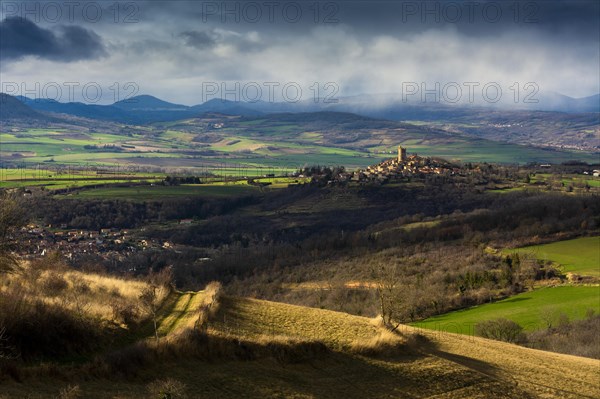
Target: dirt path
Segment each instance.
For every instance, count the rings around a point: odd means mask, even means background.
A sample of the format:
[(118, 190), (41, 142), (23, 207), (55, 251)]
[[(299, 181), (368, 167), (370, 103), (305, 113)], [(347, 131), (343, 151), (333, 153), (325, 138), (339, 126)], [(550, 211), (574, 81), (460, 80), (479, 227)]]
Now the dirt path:
[(163, 306), (163, 312), (159, 318), (158, 331), (159, 336), (164, 337), (186, 327), (193, 325), (198, 315), (198, 312), (204, 300), (204, 291), (196, 292), (176, 292), (172, 295), (176, 296), (173, 302), (172, 306)]

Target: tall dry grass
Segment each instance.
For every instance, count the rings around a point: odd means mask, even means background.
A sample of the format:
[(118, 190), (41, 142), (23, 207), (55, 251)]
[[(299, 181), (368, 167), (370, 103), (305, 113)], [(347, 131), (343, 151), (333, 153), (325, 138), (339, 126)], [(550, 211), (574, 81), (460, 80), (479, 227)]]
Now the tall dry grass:
[[(115, 277), (82, 272), (71, 269), (55, 255), (23, 264), (18, 273), (3, 275), (0, 281), (0, 330), (4, 332), (0, 357), (14, 362), (21, 360), (29, 361), (50, 358), (58, 358), (76, 354), (86, 353), (104, 344), (117, 332), (137, 325), (149, 317), (139, 307), (139, 297), (147, 282), (122, 279)], [(158, 291), (159, 302), (164, 301), (172, 288), (162, 285)]]
[[(70, 269), (59, 262), (49, 267), (46, 262), (34, 262), (23, 263), (20, 273), (5, 275), (0, 282), (0, 295), (13, 291), (19, 291), (25, 301), (41, 301), (49, 305), (58, 306), (81, 316), (85, 316), (110, 322), (123, 323), (114, 315), (115, 307), (119, 305), (124, 308), (137, 308), (139, 304), (139, 298), (144, 288), (149, 284), (145, 281), (121, 278), (93, 273), (86, 273)], [(169, 294), (169, 288), (161, 286), (158, 290), (158, 300), (161, 304)], [(140, 314), (140, 318), (148, 317)]]
[(222, 291), (223, 291), (221, 283), (217, 282), (210, 282), (205, 289), (203, 302), (198, 311), (198, 315), (193, 328), (203, 332), (206, 332), (209, 320), (213, 318), (218, 312), (220, 305), (220, 300), (222, 296)]

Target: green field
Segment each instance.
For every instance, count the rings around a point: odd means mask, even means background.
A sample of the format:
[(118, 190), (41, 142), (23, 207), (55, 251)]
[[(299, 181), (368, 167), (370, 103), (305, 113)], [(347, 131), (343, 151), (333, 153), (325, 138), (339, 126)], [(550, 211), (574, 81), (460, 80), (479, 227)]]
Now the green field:
[(81, 198), (108, 199), (117, 199), (146, 200), (159, 198), (180, 197), (200, 196), (205, 197), (221, 197), (251, 194), (260, 192), (260, 188), (244, 184), (202, 184), (199, 185), (162, 186), (162, 185), (151, 186), (115, 187), (98, 188), (80, 191), (69, 195)]
[(499, 318), (506, 318), (518, 323), (527, 331), (532, 331), (545, 328), (545, 318), (549, 313), (556, 323), (560, 314), (564, 313), (571, 319), (584, 319), (587, 309), (592, 309), (600, 313), (600, 286), (564, 286), (543, 288), (521, 294), (493, 303), (477, 306), (432, 317), (420, 322), (413, 323), (414, 326), (441, 331), (472, 335), (476, 324), (481, 321)]
[[(106, 166), (119, 164), (147, 168), (187, 168), (193, 174), (200, 170), (238, 175), (241, 169), (226, 170), (236, 164), (244, 168), (275, 168), (292, 172), (306, 165), (343, 165), (349, 169), (362, 168), (393, 156), (398, 145), (403, 145), (412, 153), (468, 162), (488, 162), (511, 163), (543, 162), (558, 163), (575, 159), (588, 162), (598, 161), (596, 155), (583, 152), (547, 149), (442, 133), (434, 133), (417, 125), (402, 128), (400, 134), (395, 127), (371, 128), (362, 122), (354, 124), (343, 119), (336, 121), (300, 120), (292, 122), (273, 119), (239, 120), (235, 118), (224, 118), (224, 127), (217, 129), (207, 129), (208, 122), (201, 119), (123, 128), (117, 125), (96, 130), (77, 126), (70, 126), (57, 129), (48, 128), (28, 129), (9, 127), (0, 132), (0, 158), (4, 164), (13, 165), (27, 163), (30, 167), (36, 165), (83, 165), (89, 163)], [(596, 187), (600, 182), (590, 177), (588, 184)], [(576, 186), (581, 180), (573, 180)]]
[(560, 264), (560, 268), (563, 273), (569, 272), (584, 275), (600, 277), (600, 237), (583, 237), (571, 240), (560, 241), (548, 244), (537, 245), (519, 248), (508, 251), (521, 253), (532, 254), (539, 259), (552, 261)]
[(555, 183), (561, 183), (565, 186), (584, 187), (586, 184), (591, 187), (600, 187), (600, 178), (591, 176), (575, 175), (563, 174), (565, 175), (555, 175), (547, 173), (539, 173), (531, 177), (531, 183), (540, 182), (544, 182), (548, 184)]

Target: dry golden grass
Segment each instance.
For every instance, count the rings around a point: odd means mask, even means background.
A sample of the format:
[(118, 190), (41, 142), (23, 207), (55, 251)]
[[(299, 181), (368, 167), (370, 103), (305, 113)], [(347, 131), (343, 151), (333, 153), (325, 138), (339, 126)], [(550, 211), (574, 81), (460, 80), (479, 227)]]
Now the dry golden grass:
[(471, 336), (405, 327), (405, 331), (412, 333), (419, 332), (433, 341), (437, 347), (437, 351), (447, 358), (456, 360), (460, 363), (477, 371), (517, 385), (535, 397), (550, 398), (600, 398), (600, 361), (593, 359), (554, 353), (526, 348), (507, 343)]
[[(398, 334), (383, 330), (379, 320), (330, 311), (246, 298), (222, 297), (216, 315), (208, 322), (208, 334), (202, 342), (212, 346), (209, 352), (223, 352), (225, 357), (214, 356), (209, 362), (202, 357), (184, 356), (199, 350), (197, 341), (185, 339), (185, 334), (210, 303), (218, 296), (218, 290), (208, 286), (204, 292), (174, 293), (165, 301), (160, 327), (165, 337), (158, 341), (150, 340), (143, 341), (158, 354), (152, 359), (160, 359), (161, 350), (167, 354), (166, 360), (140, 366), (140, 374), (133, 379), (116, 378), (109, 381), (93, 378), (59, 381), (49, 374), (41, 378), (29, 379), (25, 385), (8, 381), (0, 383), (0, 391), (7, 397), (28, 397), (32, 399), (53, 397), (70, 385), (78, 385), (84, 398), (132, 398), (147, 397), (148, 386), (155, 381), (171, 379), (180, 383), (189, 398), (264, 398), (275, 397), (298, 398), (436, 398), (440, 399), (511, 398), (600, 398), (600, 361), (539, 351), (481, 338), (432, 331), (403, 326)], [(100, 276), (90, 276), (90, 292), (103, 291), (116, 286), (123, 298), (135, 298), (140, 282), (123, 283), (132, 285), (119, 288), (120, 282)], [(273, 357), (250, 356), (239, 362), (239, 354), (251, 354), (254, 349)], [(323, 343), (333, 350), (320, 352), (310, 343)], [(75, 278), (65, 277), (70, 283)]]
[(221, 332), (241, 336), (247, 339), (256, 339), (263, 336), (281, 336), (305, 340), (320, 341), (333, 348), (340, 349), (350, 349), (356, 340), (370, 340), (378, 336), (380, 329), (368, 318), (332, 311), (259, 300), (246, 298), (236, 298), (224, 297), (222, 301), (222, 308), (210, 324), (209, 331), (217, 333)]
[[(64, 268), (50, 269), (36, 269), (29, 263), (25, 263), (19, 273), (6, 275), (0, 281), (0, 292), (16, 289), (29, 300), (40, 300), (46, 303), (58, 305), (77, 313), (112, 322), (114, 318), (112, 305), (116, 302), (120, 302), (125, 306), (134, 307), (139, 304), (139, 297), (147, 283), (142, 281), (84, 272)], [(158, 302), (162, 304), (170, 292), (164, 287), (160, 287), (158, 291)]]
[(374, 354), (381, 353), (386, 351), (393, 352), (392, 348), (401, 348), (407, 344), (407, 340), (399, 335), (395, 333), (382, 329), (377, 335), (369, 339), (357, 339), (352, 343), (351, 350), (354, 352), (364, 354)]
[(346, 288), (353, 289), (377, 289), (377, 283), (372, 281), (363, 281), (349, 280), (351, 281), (333, 283), (325, 281), (314, 281), (298, 283), (286, 283), (282, 284), (282, 288), (298, 291), (309, 290), (330, 290), (338, 286), (342, 286)]
[[(412, 358), (412, 367), (410, 374), (430, 383), (429, 388), (421, 387), (420, 396), (428, 392), (438, 398), (522, 398), (526, 397), (559, 398), (600, 397), (600, 361), (530, 349), (506, 343), (468, 336), (435, 332), (402, 326), (398, 334), (384, 330), (377, 319), (370, 319), (336, 312), (245, 298), (228, 298), (224, 299), (216, 321), (211, 323), (213, 333), (230, 334), (257, 341), (314, 340), (324, 342), (331, 348), (361, 355), (377, 356), (366, 361), (388, 372), (407, 371), (401, 364), (385, 356)], [(397, 393), (401, 397), (409, 394), (409, 390)], [(377, 360), (378, 355), (384, 355), (385, 360)]]

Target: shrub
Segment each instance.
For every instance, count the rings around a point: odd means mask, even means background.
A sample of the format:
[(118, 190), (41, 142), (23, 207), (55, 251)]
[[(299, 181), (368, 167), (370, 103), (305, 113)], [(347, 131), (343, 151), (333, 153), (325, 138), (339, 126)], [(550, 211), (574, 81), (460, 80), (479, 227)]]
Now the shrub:
[(59, 391), (58, 399), (77, 399), (82, 397), (81, 389), (78, 385), (74, 385), (74, 386), (69, 385)]
[(174, 379), (168, 378), (169, 379), (155, 381), (148, 385), (148, 391), (152, 398), (161, 399), (171, 399), (186, 398), (186, 385), (179, 381)]
[(222, 287), (221, 283), (212, 281), (205, 287), (205, 294), (206, 296), (203, 303), (198, 312), (198, 317), (195, 323), (195, 327), (198, 331), (205, 332), (208, 326), (208, 321), (215, 316), (218, 311), (222, 294)]
[(397, 334), (384, 329), (382, 329), (378, 335), (368, 340), (360, 340), (352, 343), (351, 350), (356, 353), (368, 356), (376, 357), (385, 356), (393, 356), (410, 353), (410, 349), (407, 344), (407, 341)]
[(42, 301), (32, 301), (25, 297), (23, 293), (16, 290), (8, 290), (0, 293), (0, 325), (6, 329), (6, 345), (11, 347), (25, 360), (43, 357), (60, 357), (75, 353), (81, 353), (91, 349), (99, 344), (100, 330), (98, 323), (91, 319), (79, 317), (67, 308), (54, 304), (49, 304)]
[(82, 278), (78, 276), (73, 276), (71, 279), (73, 287), (74, 292), (78, 294), (87, 294), (91, 293), (91, 290), (89, 282)]
[(562, 325), (556, 327), (533, 332), (528, 334), (527, 341), (527, 346), (538, 349), (546, 350), (578, 356), (583, 356), (598, 359), (600, 359), (600, 337), (597, 332), (600, 331), (600, 316), (594, 314), (594, 312), (588, 312), (588, 316), (585, 320), (571, 321), (566, 324), (566, 318)]
[(0, 193), (0, 273), (9, 273), (17, 271), (19, 268), (18, 258), (14, 255), (14, 250), (15, 244), (11, 234), (17, 229), (24, 224), (25, 220), (24, 213), (16, 199), (4, 193)]
[(111, 303), (112, 317), (115, 322), (124, 324), (129, 327), (136, 326), (140, 320), (141, 315), (139, 307), (128, 303), (122, 300), (113, 300)]
[(63, 271), (67, 269), (68, 267), (64, 260), (63, 256), (58, 252), (49, 252), (46, 256), (36, 259), (31, 262), (30, 268), (38, 270), (48, 270)]
[(156, 356), (155, 350), (146, 342), (138, 342), (123, 348), (107, 353), (97, 357), (89, 366), (89, 374), (101, 377), (114, 379), (119, 378), (124, 378), (129, 380), (136, 377), (141, 369), (145, 366), (149, 365)]
[(513, 343), (518, 342), (523, 340), (523, 334), (522, 332), (523, 328), (517, 323), (511, 320), (503, 318), (484, 321), (476, 324), (475, 329), (476, 334), (485, 338), (493, 339)]
[(171, 267), (166, 267), (157, 272), (151, 272), (148, 277), (148, 281), (151, 285), (155, 285), (159, 287), (163, 287), (168, 289), (168, 292), (170, 292), (174, 289), (173, 282), (173, 272)]
[(60, 274), (56, 272), (52, 271), (45, 277), (41, 285), (41, 287), (44, 293), (49, 296), (57, 296), (61, 294), (69, 285), (66, 279)]

